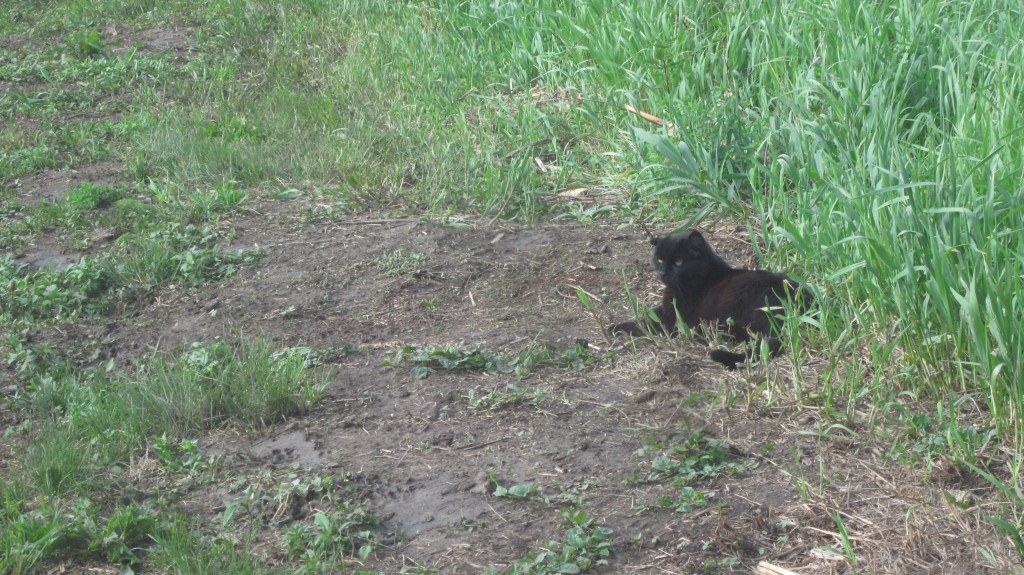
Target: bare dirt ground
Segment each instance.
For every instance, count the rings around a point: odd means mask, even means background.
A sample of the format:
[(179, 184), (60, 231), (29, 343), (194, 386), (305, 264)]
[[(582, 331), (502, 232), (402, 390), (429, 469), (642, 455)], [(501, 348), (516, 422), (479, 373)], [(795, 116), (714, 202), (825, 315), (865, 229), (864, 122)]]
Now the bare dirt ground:
[[(438, 573), (479, 573), (487, 566), (501, 567), (564, 536), (561, 508), (573, 505), (612, 531), (609, 564), (594, 573), (688, 573), (749, 572), (762, 560), (806, 573), (848, 573), (835, 513), (847, 529), (860, 573), (1011, 572), (1013, 548), (997, 536), (978, 508), (994, 496), (989, 486), (966, 482), (956, 473), (929, 473), (886, 460), (886, 446), (848, 421), (842, 430), (792, 393), (798, 381), (813, 395), (820, 357), (795, 368), (787, 357), (748, 372), (727, 373), (707, 358), (707, 348), (692, 340), (641, 342), (637, 347), (606, 341), (600, 325), (629, 316), (626, 284), (647, 304), (658, 300), (644, 234), (610, 225), (465, 223), (459, 228), (421, 220), (362, 214), (345, 221), (309, 221), (307, 200), (283, 202), (261, 202), (222, 225), (237, 230), (230, 248), (263, 247), (265, 258), (225, 282), (188, 291), (167, 288), (151, 302), (118, 315), (33, 334), (86, 363), (116, 358), (124, 366), (156, 350), (174, 352), (194, 342), (259, 334), (280, 344), (323, 350), (331, 372), (326, 398), (309, 414), (278, 425), (256, 438), (223, 431), (201, 439), (200, 448), (220, 455), (238, 471), (297, 468), (346, 473), (381, 523), (373, 536), (384, 543), (369, 559), (351, 566), (391, 573), (414, 563)], [(580, 371), (561, 366), (536, 368), (523, 376), (437, 369), (417, 380), (407, 364), (387, 365), (402, 345), (478, 347), (509, 354), (542, 342), (563, 349), (585, 339), (592, 355), (615, 354)], [(723, 442), (726, 458), (744, 470), (693, 479), (689, 485), (703, 493), (707, 504), (686, 512), (664, 507), (665, 497), (679, 498), (680, 488), (651, 475), (658, 444), (680, 443), (702, 432)], [(753, 251), (730, 226), (708, 231), (709, 241), (734, 265), (750, 265)], [(185, 505), (215, 521), (233, 495), (215, 485), (188, 494)], [(505, 407), (477, 408), (469, 398), (507, 389), (526, 391), (523, 401)], [(396, 251), (424, 256), (414, 270), (398, 273), (375, 263)], [(491, 476), (502, 487), (532, 483), (539, 489), (529, 498), (496, 497)], [(586, 312), (576, 295), (577, 287), (597, 297), (600, 322)], [(255, 551), (272, 558), (281, 551), (270, 542)], [(54, 242), (44, 236), (36, 243), (52, 252)]]

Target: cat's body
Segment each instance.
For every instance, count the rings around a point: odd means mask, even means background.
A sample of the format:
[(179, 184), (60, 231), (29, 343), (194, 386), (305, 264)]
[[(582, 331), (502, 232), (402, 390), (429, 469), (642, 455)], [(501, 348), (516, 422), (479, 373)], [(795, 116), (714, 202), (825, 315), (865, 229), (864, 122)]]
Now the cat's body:
[[(813, 296), (785, 274), (733, 268), (714, 252), (698, 231), (689, 231), (650, 240), (654, 247), (654, 264), (659, 278), (665, 285), (661, 306), (653, 310), (658, 321), (632, 321), (613, 325), (610, 330), (614, 334), (644, 335), (662, 330), (670, 334), (676, 332), (677, 315), (691, 329), (707, 324), (730, 335), (735, 341), (742, 342), (764, 338), (773, 357), (782, 349), (776, 331), (781, 323), (775, 318), (786, 301), (792, 300), (798, 308), (809, 305), (813, 300)], [(712, 351), (711, 358), (730, 369), (749, 358), (752, 352), (741, 354), (720, 349)]]

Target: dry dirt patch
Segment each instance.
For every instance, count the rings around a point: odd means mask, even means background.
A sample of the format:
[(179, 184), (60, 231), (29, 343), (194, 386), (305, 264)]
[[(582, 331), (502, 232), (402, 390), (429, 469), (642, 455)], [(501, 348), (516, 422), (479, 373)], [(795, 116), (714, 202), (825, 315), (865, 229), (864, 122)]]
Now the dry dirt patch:
[[(122, 164), (112, 161), (103, 161), (81, 166), (75, 169), (55, 169), (33, 173), (14, 180), (9, 186), (15, 190), (18, 203), (26, 207), (38, 205), (42, 201), (53, 202), (65, 199), (69, 189), (88, 181), (99, 186), (118, 184)], [(35, 234), (28, 243), (13, 252), (16, 262), (40, 269), (50, 268), (63, 269), (80, 261), (84, 253), (68, 247), (57, 232)]]
[(15, 192), (18, 201), (24, 206), (37, 206), (40, 200), (57, 201), (67, 197), (67, 190), (88, 181), (98, 185), (113, 185), (120, 181), (120, 176), (123, 172), (123, 163), (119, 161), (105, 160), (75, 167), (45, 170), (23, 175), (6, 185)]
[(113, 25), (105, 27), (101, 30), (104, 40), (113, 52), (117, 53), (134, 48), (140, 55), (149, 56), (165, 53), (175, 60), (186, 60), (194, 49), (195, 41), (195, 28), (185, 26), (175, 27), (161, 27), (132, 30), (127, 30), (122, 26)]
[[(265, 248), (264, 260), (223, 283), (185, 292), (169, 288), (130, 317), (93, 322), (35, 335), (64, 346), (87, 345), (97, 362), (113, 356), (126, 363), (155, 349), (171, 350), (244, 332), (325, 351), (332, 371), (327, 398), (311, 413), (252, 438), (217, 432), (200, 443), (239, 469), (305, 468), (350, 472), (382, 521), (378, 536), (387, 543), (364, 566), (391, 573), (412, 562), (446, 573), (479, 573), (484, 566), (502, 566), (565, 535), (560, 508), (574, 506), (613, 530), (609, 573), (747, 572), (765, 559), (807, 573), (849, 572), (840, 555), (821, 548), (842, 549), (834, 514), (843, 520), (863, 572), (902, 573), (1006, 572), (1014, 554), (972, 507), (964, 510), (949, 502), (948, 492), (984, 500), (993, 494), (982, 485), (943, 485), (884, 460), (884, 449), (866, 438), (823, 433), (828, 426), (817, 410), (784, 398), (793, 367), (785, 357), (754, 373), (727, 373), (707, 359), (705, 347), (693, 341), (641, 345), (636, 353), (617, 344), (615, 358), (580, 370), (545, 366), (523, 375), (437, 370), (417, 379), (406, 364), (387, 365), (401, 345), (478, 347), (509, 354), (539, 342), (562, 348), (585, 339), (596, 356), (610, 349), (598, 325), (575, 297), (577, 286), (602, 299), (603, 322), (627, 316), (624, 280), (645, 303), (658, 299), (643, 234), (604, 226), (549, 225), (448, 227), (410, 219), (356, 219), (346, 222), (308, 223), (275, 207), (227, 223), (239, 232), (231, 246)], [(700, 436), (719, 441), (726, 458), (743, 470), (693, 479), (692, 485), (708, 502), (688, 512), (665, 507), (682, 493), (668, 478), (651, 478), (653, 459), (667, 446)], [(750, 250), (729, 230), (718, 230), (707, 237), (731, 262), (750, 262)], [(224, 509), (227, 493), (218, 489), (194, 495), (195, 509), (214, 518)], [(474, 404), (472, 400), (493, 390), (522, 393), (520, 400), (499, 408)], [(526, 499), (494, 496), (494, 478), (502, 486), (533, 484), (538, 491)], [(761, 392), (767, 381), (778, 394), (771, 404)], [(259, 552), (272, 559), (280, 552), (269, 542)], [(721, 399), (729, 389), (741, 400), (725, 406)], [(814, 386), (814, 362), (803, 367)]]

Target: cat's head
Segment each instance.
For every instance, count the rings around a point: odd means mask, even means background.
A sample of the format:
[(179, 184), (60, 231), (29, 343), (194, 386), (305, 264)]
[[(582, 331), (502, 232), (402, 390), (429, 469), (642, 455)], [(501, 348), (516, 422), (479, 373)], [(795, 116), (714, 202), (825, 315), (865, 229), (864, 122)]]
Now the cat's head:
[(729, 266), (717, 256), (701, 234), (695, 230), (687, 230), (682, 232), (662, 237), (655, 237), (650, 240), (654, 248), (653, 263), (659, 279), (667, 285), (679, 286), (705, 277), (713, 268)]

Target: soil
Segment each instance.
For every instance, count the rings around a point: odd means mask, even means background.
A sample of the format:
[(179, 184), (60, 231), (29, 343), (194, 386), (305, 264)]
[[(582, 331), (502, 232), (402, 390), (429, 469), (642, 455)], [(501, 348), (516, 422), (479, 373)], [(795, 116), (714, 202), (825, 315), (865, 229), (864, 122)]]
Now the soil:
[(110, 25), (101, 30), (105, 44), (112, 52), (116, 53), (133, 48), (139, 55), (148, 56), (164, 54), (170, 57), (172, 62), (187, 58), (193, 49), (195, 40), (194, 36), (195, 32), (194, 28), (188, 26), (135, 29), (128, 30), (116, 25)]
[(15, 198), (22, 206), (29, 207), (37, 206), (40, 201), (57, 201), (67, 198), (67, 189), (89, 182), (98, 185), (112, 185), (120, 181), (119, 177), (123, 170), (123, 162), (108, 160), (67, 168), (51, 169), (24, 175), (11, 181), (0, 183), (13, 192)]
[[(543, 224), (532, 226), (474, 223), (454, 227), (417, 219), (360, 214), (347, 221), (307, 222), (301, 218), (304, 201), (254, 203), (252, 211), (222, 224), (237, 231), (230, 248), (263, 247), (264, 259), (226, 281), (186, 291), (168, 287), (147, 304), (120, 315), (34, 333), (32, 339), (50, 341), (85, 363), (115, 360), (127, 366), (157, 350), (175, 353), (194, 342), (258, 334), (284, 346), (304, 346), (323, 351), (331, 374), (326, 398), (309, 413), (252, 437), (221, 430), (201, 440), (200, 448), (219, 455), (238, 471), (294, 468), (346, 473), (381, 523), (374, 536), (385, 544), (359, 566), (391, 573), (414, 563), (441, 573), (478, 573), (487, 566), (501, 567), (564, 536), (561, 508), (572, 504), (612, 531), (610, 564), (593, 571), (611, 573), (749, 572), (764, 560), (805, 573), (848, 573), (834, 514), (840, 514), (862, 571), (887, 573), (1006, 572), (1014, 551), (976, 513), (949, 502), (991, 498), (992, 490), (955, 475), (927, 474), (887, 460), (884, 446), (847, 421), (845, 434), (792, 394), (797, 382), (812, 393), (823, 358), (813, 356), (798, 367), (785, 357), (749, 372), (727, 372), (707, 358), (707, 347), (694, 340), (655, 340), (632, 345), (606, 341), (601, 326), (630, 316), (626, 286), (645, 303), (656, 303), (659, 289), (649, 270), (650, 247), (641, 232), (609, 225)], [(568, 367), (541, 367), (522, 376), (436, 369), (418, 380), (407, 364), (387, 365), (401, 346), (458, 346), (511, 354), (541, 342), (562, 349), (585, 340), (594, 357), (612, 349), (613, 357), (577, 371)], [(659, 499), (682, 492), (667, 479), (648, 481), (657, 443), (682, 442), (700, 432), (724, 442), (729, 460), (746, 465), (745, 471), (695, 479), (690, 485), (705, 495), (709, 504), (688, 513), (665, 508)], [(754, 259), (739, 227), (707, 230), (708, 240), (732, 263), (746, 265)], [(468, 397), (506, 389), (529, 390), (526, 400), (504, 408), (473, 408)], [(190, 508), (215, 520), (231, 496), (221, 487), (193, 494)], [(425, 256), (413, 270), (397, 273), (377, 262), (396, 251)], [(526, 499), (494, 496), (494, 487), (535, 484), (540, 494)], [(592, 294), (599, 321), (583, 308), (576, 289)]]

